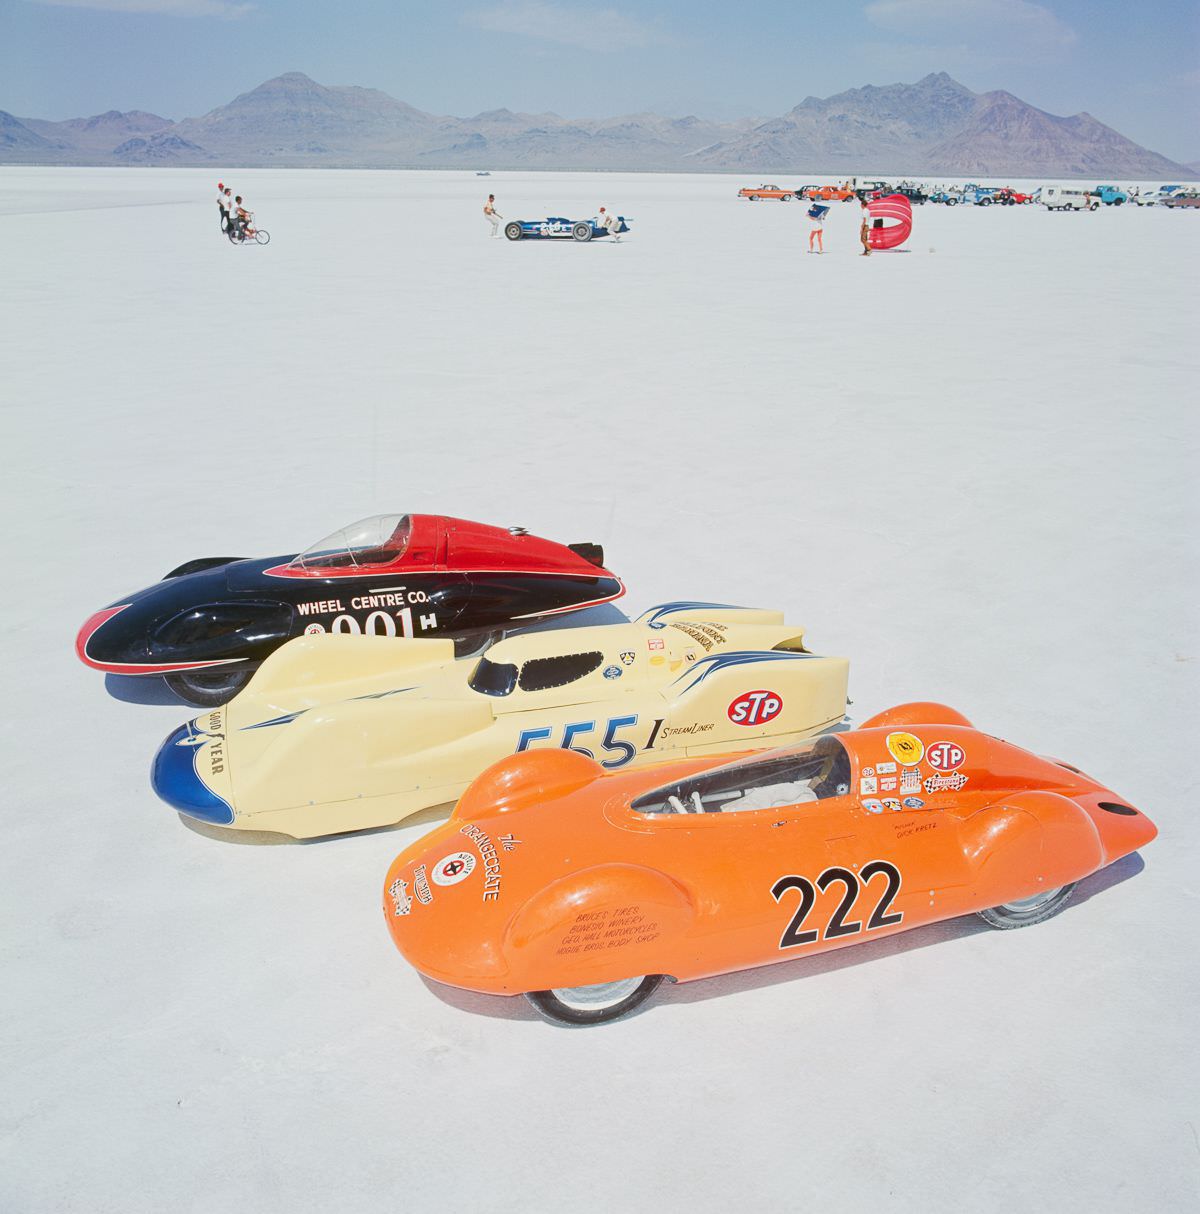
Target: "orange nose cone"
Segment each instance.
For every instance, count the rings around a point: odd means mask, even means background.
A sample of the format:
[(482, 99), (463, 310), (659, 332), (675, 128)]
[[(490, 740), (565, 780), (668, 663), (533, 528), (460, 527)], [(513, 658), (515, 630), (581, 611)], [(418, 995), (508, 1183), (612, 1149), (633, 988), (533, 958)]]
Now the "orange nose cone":
[(1111, 796), (1097, 800), (1092, 815), (1101, 837), (1108, 863), (1141, 849), (1157, 837), (1158, 831), (1153, 822), (1138, 810)]

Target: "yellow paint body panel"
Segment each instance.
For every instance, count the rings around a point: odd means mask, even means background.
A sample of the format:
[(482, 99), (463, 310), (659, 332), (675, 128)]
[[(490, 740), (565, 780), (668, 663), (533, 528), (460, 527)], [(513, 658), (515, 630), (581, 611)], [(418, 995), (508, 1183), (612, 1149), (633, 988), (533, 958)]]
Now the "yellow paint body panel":
[[(783, 745), (839, 724), (845, 714), (848, 661), (804, 652), (801, 632), (773, 612), (722, 607), (695, 616), (678, 610), (650, 613), (637, 622), (528, 633), (498, 642), (481, 658), (454, 659), (452, 641), (341, 635), (305, 636), (287, 643), (266, 660), (244, 691), (227, 705), (197, 718), (195, 768), (198, 778), (234, 809), (232, 827), (311, 837), (391, 824), (428, 807), (454, 802), (476, 776), (493, 762), (521, 750), (564, 746), (590, 753), (610, 770), (686, 757)], [(560, 685), (531, 690), (522, 686), (545, 659), (564, 660), (589, 672)], [(485, 694), (470, 685), (480, 661), (515, 670), (509, 694)]]

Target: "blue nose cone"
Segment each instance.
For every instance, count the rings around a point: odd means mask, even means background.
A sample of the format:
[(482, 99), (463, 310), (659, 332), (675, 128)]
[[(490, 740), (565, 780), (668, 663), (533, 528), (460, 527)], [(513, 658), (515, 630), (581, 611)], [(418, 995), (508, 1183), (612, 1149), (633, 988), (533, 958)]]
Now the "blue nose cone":
[(198, 747), (195, 742), (202, 737), (189, 723), (173, 731), (163, 743), (154, 759), (151, 776), (153, 787), (158, 796), (181, 813), (205, 822), (218, 825), (228, 825), (235, 820), (232, 807), (203, 783), (195, 769), (195, 760)]

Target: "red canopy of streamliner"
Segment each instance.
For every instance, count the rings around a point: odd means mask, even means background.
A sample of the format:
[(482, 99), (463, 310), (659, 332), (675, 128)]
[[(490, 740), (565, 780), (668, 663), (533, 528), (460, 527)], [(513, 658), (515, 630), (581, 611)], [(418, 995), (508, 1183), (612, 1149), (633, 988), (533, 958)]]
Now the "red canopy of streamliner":
[[(892, 249), (901, 245), (912, 232), (912, 207), (908, 198), (899, 193), (871, 200), (866, 204), (872, 221), (872, 226), (869, 231), (869, 242), (871, 249)], [(877, 220), (883, 220), (883, 226), (874, 226)]]

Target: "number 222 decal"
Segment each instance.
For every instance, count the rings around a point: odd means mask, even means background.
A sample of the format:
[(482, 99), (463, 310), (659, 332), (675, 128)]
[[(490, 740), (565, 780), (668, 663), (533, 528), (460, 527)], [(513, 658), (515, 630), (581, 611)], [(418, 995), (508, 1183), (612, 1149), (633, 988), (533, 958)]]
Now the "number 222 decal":
[[(790, 875), (780, 878), (771, 888), (771, 896), (779, 903), (785, 893), (794, 889), (800, 892), (800, 905), (780, 938), (779, 949), (784, 949), (814, 943), (820, 938), (828, 940), (859, 933), (863, 928), (862, 920), (847, 922), (846, 917), (851, 911), (860, 892), (878, 875), (886, 876), (887, 883), (865, 927), (868, 931), (901, 923), (904, 915), (900, 912), (887, 913), (901, 886), (901, 873), (891, 862), (876, 860), (864, 866), (859, 875), (843, 867), (831, 867), (822, 872), (814, 884), (803, 876)], [(821, 934), (817, 928), (804, 929), (803, 924), (815, 905), (817, 889), (823, 892), (836, 883), (844, 887), (845, 894)]]

